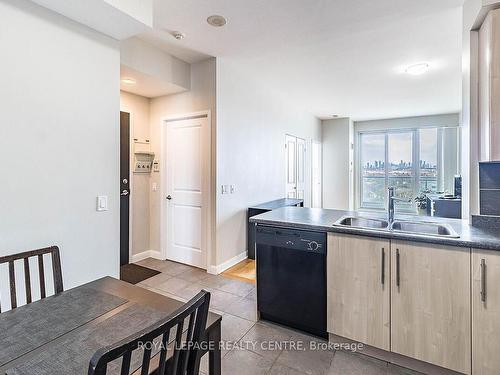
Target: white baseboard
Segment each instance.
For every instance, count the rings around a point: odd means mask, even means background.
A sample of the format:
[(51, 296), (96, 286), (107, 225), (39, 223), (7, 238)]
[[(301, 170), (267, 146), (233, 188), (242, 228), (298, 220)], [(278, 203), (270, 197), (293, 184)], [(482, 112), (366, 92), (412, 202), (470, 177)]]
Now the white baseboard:
[(130, 262), (130, 263), (134, 263), (150, 257), (153, 258), (162, 260), (161, 259), (161, 254), (159, 251), (155, 250), (147, 250), (140, 253), (132, 255)]
[[(247, 258), (247, 251), (244, 251), (223, 263), (216, 266), (208, 266), (207, 273), (216, 275), (221, 273), (228, 269)], [(148, 258), (153, 258), (163, 260), (160, 251), (154, 250), (147, 250), (140, 253), (132, 255), (130, 263), (134, 263), (142, 260)]]
[(228, 269), (247, 258), (247, 251), (243, 251), (243, 252), (239, 254), (225, 262), (216, 266), (209, 266), (207, 271), (209, 274), (213, 274), (216, 275), (221, 273)]

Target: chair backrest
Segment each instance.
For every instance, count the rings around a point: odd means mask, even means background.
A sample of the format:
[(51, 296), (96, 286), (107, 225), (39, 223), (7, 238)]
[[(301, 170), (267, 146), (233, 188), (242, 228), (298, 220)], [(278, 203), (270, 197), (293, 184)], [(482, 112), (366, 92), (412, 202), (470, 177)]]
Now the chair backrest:
[[(141, 331), (133, 334), (118, 343), (99, 349), (93, 356), (89, 364), (88, 375), (103, 375), (107, 373), (108, 364), (113, 361), (121, 359), (121, 375), (129, 374), (130, 370), (132, 354), (137, 349), (143, 350), (141, 370), (141, 375), (150, 374), (151, 355), (157, 355), (158, 365), (155, 374), (162, 375), (193, 375), (198, 374), (199, 370), (200, 353), (204, 336), (209, 308), (210, 296), (209, 292), (203, 290), (171, 315)], [(169, 349), (170, 330), (175, 327), (175, 340)], [(187, 333), (184, 328), (187, 319)], [(153, 349), (159, 349), (154, 352)]]
[[(40, 292), (40, 297), (44, 299), (47, 295), (43, 255), (47, 254), (51, 255), (52, 270), (53, 276), (54, 290), (55, 294), (61, 293), (63, 289), (62, 273), (61, 266), (59, 248), (56, 246), (49, 247), (0, 257), (0, 265), (8, 263), (11, 309), (18, 307), (18, 301), (16, 291), (16, 283), (15, 262), (23, 260), (24, 266), (24, 280), (26, 299), (26, 303), (31, 303), (33, 298), (30, 269), (30, 258), (37, 258), (38, 275)], [(2, 301), (0, 298), (0, 314), (2, 311)]]

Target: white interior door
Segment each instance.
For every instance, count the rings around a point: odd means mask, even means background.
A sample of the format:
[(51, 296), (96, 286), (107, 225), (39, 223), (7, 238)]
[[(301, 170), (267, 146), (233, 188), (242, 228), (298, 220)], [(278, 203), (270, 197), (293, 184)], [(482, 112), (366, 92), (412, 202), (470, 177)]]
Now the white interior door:
[(297, 198), (297, 138), (286, 134), (285, 145), (286, 169), (286, 198)]
[(312, 200), (312, 208), (322, 208), (322, 146), (320, 142), (313, 141), (312, 144)]
[(304, 199), (305, 193), (305, 183), (306, 179), (305, 172), (305, 160), (306, 144), (304, 139), (289, 135), (286, 135), (285, 144), (286, 172), (286, 198), (293, 198)]
[(306, 145), (306, 141), (301, 138), (297, 138), (297, 153), (296, 160), (297, 166), (296, 165), (297, 174), (297, 185), (296, 189), (297, 193), (296, 198), (301, 199), (305, 199), (306, 180), (305, 171)]
[(163, 133), (164, 174), (162, 184), (163, 188), (163, 205), (164, 219), (162, 225), (163, 236), (162, 247), (166, 248), (166, 258), (201, 268), (206, 268), (207, 262), (207, 231), (210, 165), (210, 140), (209, 125), (207, 115), (203, 117), (172, 121), (167, 121)]

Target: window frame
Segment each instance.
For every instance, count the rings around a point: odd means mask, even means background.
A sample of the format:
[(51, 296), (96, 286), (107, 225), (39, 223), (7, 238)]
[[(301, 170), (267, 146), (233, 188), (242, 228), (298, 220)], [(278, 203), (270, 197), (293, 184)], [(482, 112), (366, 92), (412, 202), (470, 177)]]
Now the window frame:
[[(356, 209), (367, 211), (379, 211), (377, 212), (387, 211), (387, 194), (384, 194), (384, 199), (383, 208), (366, 207), (362, 206), (363, 198), (363, 175), (361, 141), (362, 134), (385, 134), (385, 161), (385, 171), (384, 188), (386, 192), (389, 185), (389, 141), (389, 134), (412, 133), (412, 172), (414, 177), (413, 192), (413, 198), (419, 194), (421, 172), (420, 163), (420, 129), (436, 129), (438, 138), (437, 141), (437, 177), (436, 175), (437, 190), (440, 190), (442, 183), (442, 165), (440, 156), (442, 132), (440, 126), (425, 127), (399, 128), (391, 128), (372, 130), (360, 130), (356, 131), (355, 140), (355, 177), (356, 183), (355, 192)], [(399, 211), (406, 213), (413, 214), (417, 214), (417, 207), (413, 200), (412, 209), (407, 210), (403, 209)]]

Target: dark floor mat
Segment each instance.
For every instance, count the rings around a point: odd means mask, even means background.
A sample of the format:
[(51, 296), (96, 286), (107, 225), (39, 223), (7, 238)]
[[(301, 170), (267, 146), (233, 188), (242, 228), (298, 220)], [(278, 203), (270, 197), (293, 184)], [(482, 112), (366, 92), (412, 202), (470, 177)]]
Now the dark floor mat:
[(120, 279), (127, 282), (132, 284), (136, 284), (160, 273), (160, 272), (152, 269), (134, 264), (128, 264), (120, 267)]

